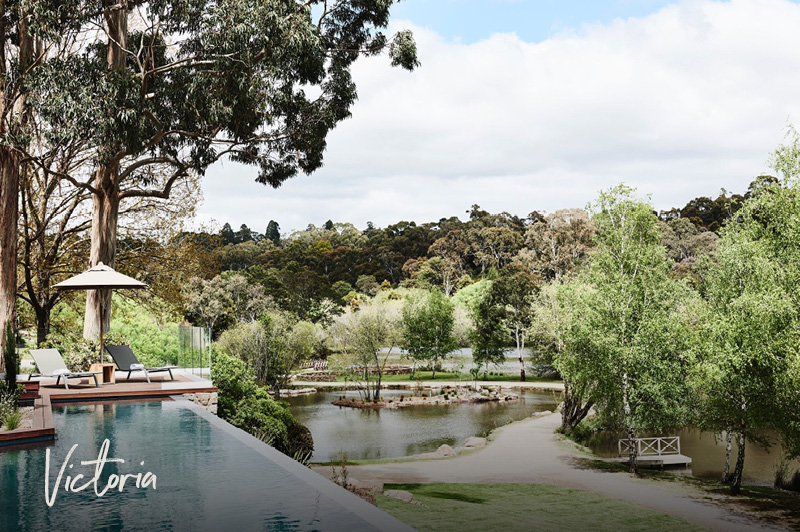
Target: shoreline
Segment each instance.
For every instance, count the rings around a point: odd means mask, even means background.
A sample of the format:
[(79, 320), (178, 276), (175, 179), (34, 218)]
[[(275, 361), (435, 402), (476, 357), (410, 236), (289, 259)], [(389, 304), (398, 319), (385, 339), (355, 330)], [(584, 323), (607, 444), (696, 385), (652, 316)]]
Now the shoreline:
[[(599, 458), (571, 440), (553, 433), (560, 423), (560, 413), (552, 413), (510, 423), (492, 431), (483, 448), (449, 457), (421, 459), (411, 457), (395, 462), (375, 462), (360, 465), (356, 463), (348, 464), (349, 475), (357, 486), (372, 491), (383, 492), (383, 484), (538, 484), (559, 486), (591, 492), (626, 501), (679, 518), (712, 530), (742, 532), (757, 530), (789, 530), (748, 512), (736, 511), (715, 501), (709, 501), (708, 493), (687, 484), (633, 477), (626, 473), (606, 472), (580, 466), (581, 459)], [(329, 476), (331, 466), (313, 465), (311, 469), (324, 476)], [(736, 505), (736, 499), (726, 500)]]
[[(425, 381), (393, 381), (381, 383), (381, 389), (412, 389), (418, 387), (433, 389), (446, 388), (456, 388), (471, 387), (476, 385), (482, 389), (498, 389), (513, 390), (517, 389), (530, 391), (553, 392), (564, 392), (564, 382), (532, 381), (519, 382), (515, 381), (481, 381), (427, 380)], [(296, 379), (291, 382), (292, 386), (333, 390), (352, 390), (353, 386), (341, 381), (309, 381)]]

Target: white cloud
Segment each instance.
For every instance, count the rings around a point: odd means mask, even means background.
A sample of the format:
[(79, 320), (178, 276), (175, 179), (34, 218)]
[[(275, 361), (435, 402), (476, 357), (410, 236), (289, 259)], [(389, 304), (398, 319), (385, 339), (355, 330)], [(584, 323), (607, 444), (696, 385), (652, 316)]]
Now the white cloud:
[(390, 68), (385, 57), (359, 61), (354, 70), (360, 97), (350, 118), (330, 135), (325, 167), (310, 177), (298, 177), (276, 191), (253, 183), (254, 173), (231, 163), (212, 168), (204, 181), (205, 201), (199, 217), (245, 224), (262, 231), (272, 217), (286, 230), (329, 220), (353, 222), (362, 228), (368, 219), (381, 226), (401, 220), (432, 221), (444, 216), (462, 215), (474, 202), (491, 211), (507, 211), (517, 214), (585, 205), (599, 190), (623, 181), (651, 194), (656, 209), (678, 206), (699, 195), (715, 195), (721, 187), (742, 192), (753, 177), (766, 170), (766, 159), (782, 139), (786, 124), (800, 119), (800, 6), (785, 0), (734, 0), (730, 2), (686, 1), (645, 17), (584, 26), (539, 43), (525, 43), (514, 34), (498, 34), (470, 45), (447, 41), (427, 28), (414, 28), (423, 67), (412, 73)]

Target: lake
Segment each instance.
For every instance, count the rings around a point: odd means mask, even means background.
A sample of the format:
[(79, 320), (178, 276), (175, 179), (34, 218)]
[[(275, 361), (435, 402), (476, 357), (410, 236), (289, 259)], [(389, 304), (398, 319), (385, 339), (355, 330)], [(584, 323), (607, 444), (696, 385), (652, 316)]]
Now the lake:
[[(435, 451), (441, 445), (459, 446), (469, 437), (486, 433), (509, 422), (523, 419), (535, 412), (555, 409), (560, 401), (560, 394), (524, 391), (519, 401), (508, 403), (491, 403), (409, 407), (392, 410), (365, 410), (334, 406), (332, 402), (345, 392), (338, 391), (317, 393), (288, 399), (291, 411), (298, 421), (308, 426), (314, 438), (315, 449), (311, 461), (320, 462), (338, 460), (341, 449), (349, 460), (397, 458)], [(718, 478), (724, 464), (725, 442), (715, 437), (713, 433), (687, 428), (669, 435), (681, 436), (681, 453), (694, 459), (691, 469), (684, 472), (703, 478)], [(774, 473), (782, 455), (779, 445), (767, 450), (747, 442), (744, 477), (747, 482), (772, 485)], [(618, 435), (607, 434), (594, 437), (588, 446), (600, 457), (617, 457)], [(382, 395), (386, 398), (398, 398), (402, 394), (408, 396), (412, 390), (383, 390)], [(800, 462), (790, 462), (791, 472), (800, 468)], [(734, 443), (731, 468), (735, 465), (736, 447)], [(359, 397), (356, 391), (348, 391), (346, 397)]]
[[(719, 478), (724, 467), (726, 439), (715, 437), (714, 433), (701, 431), (695, 428), (686, 428), (670, 434), (680, 436), (681, 454), (691, 457), (693, 461), (689, 472), (696, 477), (705, 478)], [(742, 478), (747, 482), (772, 485), (776, 468), (781, 461), (782, 453), (780, 445), (774, 445), (768, 450), (748, 441), (745, 448), (745, 465)], [(618, 439), (625, 436), (606, 434), (593, 437), (588, 445), (596, 455), (603, 457), (618, 457)], [(737, 456), (737, 446), (735, 442), (732, 447), (731, 466), (731, 474), (734, 468)], [(790, 463), (790, 473), (800, 468), (800, 462), (794, 461)]]
[[(523, 419), (535, 412), (555, 409), (560, 401), (560, 396), (552, 393), (523, 392), (519, 401), (510, 402), (408, 407), (390, 410), (366, 410), (334, 406), (332, 402), (345, 392), (320, 392), (288, 399), (291, 411), (297, 420), (307, 426), (313, 435), (315, 449), (311, 461), (320, 462), (337, 460), (341, 449), (348, 459), (370, 459), (402, 457), (434, 451), (444, 443), (454, 447), (462, 444), (466, 438), (483, 434), (507, 423)], [(411, 390), (384, 390), (381, 395), (388, 399), (411, 394)], [(357, 391), (346, 392), (346, 397), (358, 397)]]

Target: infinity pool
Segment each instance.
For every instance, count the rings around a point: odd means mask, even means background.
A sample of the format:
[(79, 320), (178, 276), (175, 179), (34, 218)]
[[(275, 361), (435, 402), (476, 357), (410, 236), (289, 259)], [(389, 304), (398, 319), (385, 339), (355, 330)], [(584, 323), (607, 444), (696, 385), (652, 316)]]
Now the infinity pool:
[[(71, 405), (53, 408), (57, 440), (54, 445), (18, 450), (0, 448), (0, 531), (138, 530), (159, 531), (337, 531), (412, 530), (403, 524), (257, 440), (185, 401), (148, 402)], [(129, 480), (123, 491), (112, 489), (99, 498), (91, 487), (81, 492), (63, 492), (63, 481), (52, 507), (47, 506), (45, 498), (45, 473), (46, 449), (50, 449), (50, 487), (54, 486), (60, 468), (73, 445), (78, 444), (63, 475), (82, 473), (91, 478), (94, 472), (91, 466), (80, 465), (81, 461), (96, 460), (105, 439), (110, 441), (108, 457), (125, 459), (125, 464), (106, 463), (99, 486), (104, 487), (110, 475), (132, 474), (150, 472), (157, 476), (156, 489), (137, 488), (134, 480)]]

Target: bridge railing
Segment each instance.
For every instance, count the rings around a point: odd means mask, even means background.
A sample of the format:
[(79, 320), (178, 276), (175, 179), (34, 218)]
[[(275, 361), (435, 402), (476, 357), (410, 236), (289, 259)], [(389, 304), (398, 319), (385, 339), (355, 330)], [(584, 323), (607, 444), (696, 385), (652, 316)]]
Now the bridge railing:
[(671, 436), (669, 437), (662, 437), (627, 439), (620, 439), (618, 443), (619, 451), (619, 455), (622, 456), (629, 454), (631, 447), (635, 445), (638, 456), (656, 456), (681, 454), (679, 436)]

